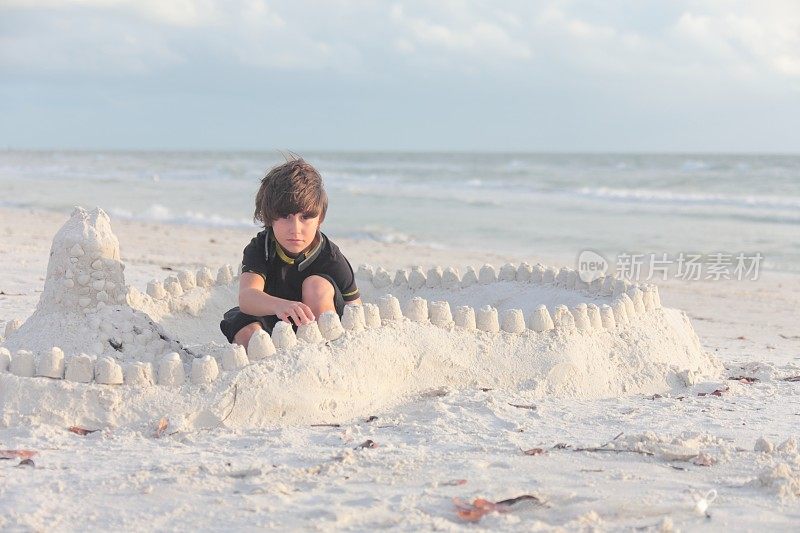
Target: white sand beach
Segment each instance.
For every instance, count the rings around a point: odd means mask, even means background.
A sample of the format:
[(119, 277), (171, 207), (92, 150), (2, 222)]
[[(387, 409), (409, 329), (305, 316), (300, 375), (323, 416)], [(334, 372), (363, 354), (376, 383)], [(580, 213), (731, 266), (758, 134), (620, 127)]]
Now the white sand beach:
[[(78, 529), (257, 529), (369, 530), (380, 528), (407, 530), (610, 530), (635, 528), (645, 530), (791, 530), (800, 518), (800, 455), (797, 448), (800, 393), (800, 336), (796, 310), (800, 300), (800, 275), (766, 272), (756, 281), (659, 282), (663, 307), (685, 310), (705, 352), (725, 366), (719, 376), (660, 394), (630, 394), (600, 399), (537, 396), (523, 387), (452, 386), (423, 391), (386, 408), (327, 425), (291, 424), (256, 427), (182, 427), (155, 410), (147, 423), (90, 427), (87, 436), (68, 431), (68, 424), (43, 423), (44, 413), (32, 412), (21, 420), (0, 405), (0, 450), (34, 450), (33, 467), (22, 464), (23, 455), (0, 462), (0, 528), (13, 530)], [(150, 279), (162, 279), (171, 271), (236, 264), (252, 231), (112, 220), (128, 285), (144, 292)], [(34, 312), (44, 284), (52, 238), (70, 214), (0, 208), (0, 333), (12, 319), (24, 320)], [(505, 256), (477, 250), (444, 250), (412, 245), (336, 239), (353, 264), (368, 263), (393, 271), (397, 268), (518, 263), (570, 265), (574, 257)], [(46, 383), (48, 378), (19, 378)]]
[(669, 1), (395, 2), (272, 0), (0, 0), (0, 532), (169, 531), (321, 531), (800, 532), (800, 2)]

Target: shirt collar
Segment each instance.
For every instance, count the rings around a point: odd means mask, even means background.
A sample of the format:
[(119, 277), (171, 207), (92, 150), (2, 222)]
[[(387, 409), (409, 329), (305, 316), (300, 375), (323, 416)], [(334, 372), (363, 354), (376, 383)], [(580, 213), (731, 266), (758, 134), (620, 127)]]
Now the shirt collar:
[(298, 271), (302, 271), (309, 267), (319, 255), (324, 246), (326, 238), (324, 234), (319, 230), (317, 230), (317, 236), (314, 240), (318, 242), (312, 249), (293, 258), (287, 254), (276, 240), (270, 227), (266, 236), (267, 240), (267, 260), (269, 261), (272, 257), (276, 256), (287, 265), (297, 265)]

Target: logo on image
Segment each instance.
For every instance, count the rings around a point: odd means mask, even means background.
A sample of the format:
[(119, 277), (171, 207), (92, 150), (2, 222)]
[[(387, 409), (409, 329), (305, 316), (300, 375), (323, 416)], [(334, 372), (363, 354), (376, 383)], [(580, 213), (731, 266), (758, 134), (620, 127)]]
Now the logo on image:
[(577, 263), (577, 269), (579, 277), (584, 283), (589, 283), (605, 275), (609, 267), (608, 261), (603, 256), (596, 252), (591, 250), (582, 250), (578, 256)]

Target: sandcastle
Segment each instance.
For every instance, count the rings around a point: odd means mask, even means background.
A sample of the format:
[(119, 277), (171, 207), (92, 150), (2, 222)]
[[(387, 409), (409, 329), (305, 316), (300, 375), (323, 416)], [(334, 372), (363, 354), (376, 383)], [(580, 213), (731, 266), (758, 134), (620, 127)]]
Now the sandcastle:
[(243, 427), (343, 421), (390, 407), (432, 388), (501, 387), (517, 389), (530, 395), (592, 398), (641, 393), (650, 394), (685, 387), (703, 376), (718, 376), (722, 365), (703, 350), (684, 312), (662, 308), (658, 288), (605, 277), (585, 284), (574, 270), (525, 264), (468, 268), (462, 273), (454, 267), (389, 271), (362, 265), (356, 274), (365, 304), (347, 306), (341, 319), (334, 313), (325, 313), (314, 323), (295, 329), (281, 322), (270, 336), (263, 332), (254, 336), (249, 348), (227, 344), (218, 329), (219, 317), (236, 302), (237, 273), (227, 264), (214, 274), (209, 268), (172, 274), (163, 281), (150, 281), (145, 292), (126, 285), (117, 241), (104, 211), (77, 208), (53, 240), (44, 291), (34, 313), (26, 321), (8, 321), (0, 355), (0, 425), (13, 425), (32, 419), (68, 425), (114, 425), (146, 423), (164, 416), (181, 427), (231, 426)]

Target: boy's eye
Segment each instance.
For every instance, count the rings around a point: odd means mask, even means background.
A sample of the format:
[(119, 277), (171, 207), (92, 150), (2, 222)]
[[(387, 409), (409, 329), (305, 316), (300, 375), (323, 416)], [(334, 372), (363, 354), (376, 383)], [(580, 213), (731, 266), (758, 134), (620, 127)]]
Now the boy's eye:
[(310, 213), (304, 213), (302, 216), (303, 219), (306, 220), (312, 219), (316, 216)]

